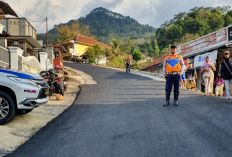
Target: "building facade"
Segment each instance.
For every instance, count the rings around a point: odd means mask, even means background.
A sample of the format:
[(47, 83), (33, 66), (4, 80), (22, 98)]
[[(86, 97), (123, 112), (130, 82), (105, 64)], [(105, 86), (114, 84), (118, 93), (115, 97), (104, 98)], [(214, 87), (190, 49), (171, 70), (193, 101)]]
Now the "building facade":
[(8, 32), (11, 36), (30, 36), (34, 38), (36, 41), (36, 31), (34, 27), (28, 22), (26, 18), (5, 18), (1, 19), (1, 24), (5, 25), (4, 31)]
[(34, 57), (38, 58), (38, 49), (41, 49), (41, 45), (42, 46), (38, 40), (37, 42), (36, 35), (36, 31), (34, 27), (24, 18), (2, 18), (0, 23), (6, 27), (2, 30), (6, 32), (11, 36), (5, 37), (6, 40), (0, 42), (0, 44), (5, 44), (4, 41), (7, 41), (7, 46), (14, 46), (14, 42), (17, 41), (20, 48), (23, 49), (23, 56), (36, 56)]
[(64, 46), (64, 47), (67, 51), (67, 53), (65, 53), (64, 52), (63, 57), (65, 61), (69, 61), (74, 60), (74, 61), (78, 59), (82, 59), (82, 56), (86, 51), (89, 46), (94, 46), (92, 45), (99, 44), (101, 46), (105, 47), (110, 50), (113, 48), (92, 38), (78, 35), (79, 36), (76, 36), (61, 42), (62, 41), (58, 42), (52, 44), (55, 45), (60, 45)]

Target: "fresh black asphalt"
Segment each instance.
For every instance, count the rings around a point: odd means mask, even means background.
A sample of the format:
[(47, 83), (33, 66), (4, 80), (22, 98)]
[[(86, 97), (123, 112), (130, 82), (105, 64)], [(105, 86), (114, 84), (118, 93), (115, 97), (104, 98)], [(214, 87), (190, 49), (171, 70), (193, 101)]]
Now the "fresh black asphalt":
[(7, 156), (12, 157), (225, 157), (232, 157), (232, 104), (227, 104), (225, 98), (206, 97), (196, 92), (181, 90), (179, 102), (180, 106), (176, 107), (171, 104), (169, 107), (163, 107), (164, 99), (164, 88), (165, 82), (155, 81), (145, 77), (105, 68), (83, 64), (65, 64), (69, 66), (85, 72), (93, 77), (99, 83), (96, 85), (85, 85), (81, 86), (81, 91), (77, 99), (73, 105), (63, 113), (38, 132), (29, 140), (15, 151)]

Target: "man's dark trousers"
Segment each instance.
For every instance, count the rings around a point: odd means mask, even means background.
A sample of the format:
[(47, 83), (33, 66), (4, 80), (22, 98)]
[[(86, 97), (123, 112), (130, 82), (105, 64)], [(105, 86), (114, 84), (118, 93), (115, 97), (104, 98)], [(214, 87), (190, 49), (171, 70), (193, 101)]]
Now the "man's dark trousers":
[(179, 74), (176, 74), (172, 75), (168, 74), (166, 78), (166, 85), (165, 89), (167, 92), (171, 92), (172, 90), (172, 86), (174, 83), (174, 92), (178, 92), (179, 90)]
[(130, 73), (130, 64), (127, 63), (126, 66), (126, 73)]
[(168, 106), (169, 105), (170, 97), (172, 89), (173, 83), (174, 85), (174, 105), (177, 106), (178, 106), (178, 102), (176, 101), (178, 101), (179, 93), (179, 74), (173, 74), (175, 75), (168, 74), (166, 78), (166, 86), (165, 91), (166, 89), (166, 104), (162, 105), (164, 106)]

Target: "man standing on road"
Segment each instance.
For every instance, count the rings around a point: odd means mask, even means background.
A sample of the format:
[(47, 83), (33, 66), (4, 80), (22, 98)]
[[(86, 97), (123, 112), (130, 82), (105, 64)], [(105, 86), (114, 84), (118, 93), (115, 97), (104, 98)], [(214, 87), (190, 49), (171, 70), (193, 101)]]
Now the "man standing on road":
[(232, 85), (232, 59), (230, 57), (230, 53), (229, 51), (225, 51), (224, 54), (224, 61), (221, 62), (219, 69), (219, 76), (223, 78), (225, 82), (225, 86), (227, 98), (227, 102), (230, 102), (231, 100), (230, 92), (230, 88), (229, 84), (231, 83)]
[(129, 54), (126, 62), (126, 73), (130, 73), (130, 68), (131, 60), (129, 56)]
[(171, 54), (166, 56), (163, 64), (163, 68), (164, 76), (166, 80), (166, 85), (165, 89), (166, 93), (166, 104), (162, 105), (164, 106), (168, 106), (169, 105), (170, 97), (172, 89), (172, 85), (174, 84), (174, 105), (177, 106), (178, 106), (178, 102), (179, 92), (179, 79), (182, 75), (184, 66), (183, 66), (184, 64), (182, 56), (176, 54), (177, 50), (177, 49), (176, 45), (172, 45), (171, 48)]

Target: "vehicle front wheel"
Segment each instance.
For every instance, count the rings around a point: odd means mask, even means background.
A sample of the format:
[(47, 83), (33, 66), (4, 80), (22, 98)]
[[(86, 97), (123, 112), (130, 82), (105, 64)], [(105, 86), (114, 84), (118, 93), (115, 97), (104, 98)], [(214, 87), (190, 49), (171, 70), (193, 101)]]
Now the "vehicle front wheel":
[(16, 113), (16, 108), (13, 100), (9, 94), (7, 93), (3, 93), (5, 92), (0, 91), (0, 125), (6, 124), (7, 123), (13, 119), (15, 117)]

